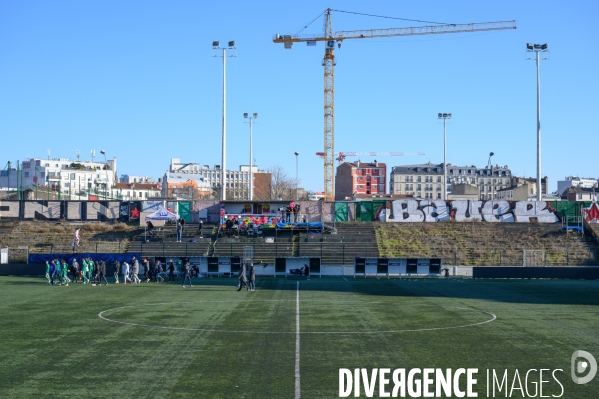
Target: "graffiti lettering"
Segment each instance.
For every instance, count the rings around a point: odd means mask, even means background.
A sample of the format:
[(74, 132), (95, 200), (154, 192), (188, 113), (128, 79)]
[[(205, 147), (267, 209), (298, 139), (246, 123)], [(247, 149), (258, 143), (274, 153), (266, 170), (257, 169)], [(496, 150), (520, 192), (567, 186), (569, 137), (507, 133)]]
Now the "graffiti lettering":
[(48, 202), (46, 207), (42, 202), (34, 202), (25, 202), (24, 215), (24, 219), (38, 219), (42, 220), (51, 219), (60, 219), (61, 215), (61, 202)]
[(120, 202), (108, 202), (108, 207), (98, 202), (87, 202), (87, 220), (94, 220), (115, 219), (119, 217)]

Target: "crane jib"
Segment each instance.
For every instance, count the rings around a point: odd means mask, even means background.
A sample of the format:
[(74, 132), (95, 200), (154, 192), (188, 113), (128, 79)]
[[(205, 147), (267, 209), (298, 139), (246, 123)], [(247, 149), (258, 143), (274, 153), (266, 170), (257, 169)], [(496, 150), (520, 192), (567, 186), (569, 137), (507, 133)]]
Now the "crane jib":
[(456, 33), (462, 33), (497, 30), (516, 29), (516, 20), (511, 21), (505, 21), (478, 23), (462, 24), (453, 24), (433, 26), (375, 29), (362, 30), (342, 31), (336, 32), (330, 37), (307, 35), (275, 35), (273, 39), (275, 43), (295, 42), (324, 41), (332, 40), (339, 41), (351, 39), (402, 36)]

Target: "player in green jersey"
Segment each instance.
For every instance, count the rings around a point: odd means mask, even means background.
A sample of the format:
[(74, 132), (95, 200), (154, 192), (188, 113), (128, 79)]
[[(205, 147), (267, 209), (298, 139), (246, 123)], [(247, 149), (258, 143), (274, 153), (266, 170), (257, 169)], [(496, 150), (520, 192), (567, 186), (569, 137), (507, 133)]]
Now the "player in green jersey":
[(50, 270), (50, 265), (48, 261), (46, 261), (46, 271), (45, 276), (47, 280), (49, 285), (51, 285)]
[(85, 284), (89, 283), (88, 275), (89, 273), (89, 266), (86, 258), (82, 258), (81, 271), (82, 276), (83, 280), (83, 284)]

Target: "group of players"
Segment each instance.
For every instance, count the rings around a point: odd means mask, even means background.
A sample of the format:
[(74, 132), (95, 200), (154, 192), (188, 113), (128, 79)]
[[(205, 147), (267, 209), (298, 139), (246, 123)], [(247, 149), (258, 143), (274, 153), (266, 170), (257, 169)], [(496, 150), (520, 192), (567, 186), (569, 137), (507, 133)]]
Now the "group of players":
[[(102, 260), (95, 261), (91, 258), (81, 258), (81, 265), (75, 257), (70, 265), (65, 260), (54, 259), (50, 261), (46, 261), (46, 271), (45, 276), (49, 285), (62, 285), (67, 286), (71, 283), (91, 284), (95, 286), (100, 285), (103, 281), (105, 286), (109, 283), (106, 278), (107, 272), (107, 264)], [(122, 265), (117, 259), (112, 265), (113, 276), (116, 284), (119, 284), (119, 276), (122, 272), (122, 284), (134, 284), (153, 281), (156, 282), (164, 282), (165, 280), (161, 274), (163, 271), (168, 272), (169, 281), (175, 282), (175, 274), (176, 267), (171, 258), (164, 269), (159, 261), (144, 259), (143, 262), (145, 271), (143, 279), (138, 276), (140, 269), (140, 262), (133, 256), (131, 262), (123, 261)], [(187, 280), (191, 286), (191, 278), (193, 274), (194, 267), (190, 266), (187, 260), (184, 265), (180, 266), (182, 275), (184, 276), (183, 285)], [(196, 267), (196, 276), (199, 276), (199, 268)]]
[(91, 258), (82, 258), (80, 266), (75, 258), (70, 266), (65, 260), (54, 259), (50, 261), (46, 261), (46, 271), (45, 276), (49, 285), (62, 285), (67, 286), (71, 282), (75, 283), (80, 282), (84, 284), (101, 284), (102, 278), (106, 286), (108, 283), (106, 279), (106, 266), (104, 261), (100, 259), (97, 263)]
[[(102, 281), (107, 285), (106, 272), (106, 263), (102, 260), (95, 261), (91, 258), (81, 258), (81, 266), (75, 258), (70, 265), (64, 260), (54, 259), (46, 262), (46, 272), (45, 276), (49, 285), (62, 285), (67, 286), (71, 283), (91, 284), (95, 286), (101, 285)], [(113, 264), (115, 283), (119, 285), (119, 270), (123, 275), (123, 284), (129, 282), (134, 284), (143, 282), (138, 276), (139, 270), (139, 263), (134, 256), (130, 265), (125, 261), (122, 265), (117, 261)], [(245, 263), (242, 263), (239, 273), (239, 283), (237, 287), (238, 292), (244, 287), (248, 291), (254, 291), (256, 274), (254, 264), (249, 262), (247, 269)], [(165, 282), (160, 274), (163, 270), (160, 264), (144, 259), (145, 271), (145, 281)], [(191, 267), (187, 260), (181, 268), (183, 278), (182, 287), (187, 281), (192, 288), (191, 279)], [(167, 269), (170, 281), (175, 281), (175, 265), (171, 259), (167, 264)], [(246, 276), (249, 271), (249, 282)]]

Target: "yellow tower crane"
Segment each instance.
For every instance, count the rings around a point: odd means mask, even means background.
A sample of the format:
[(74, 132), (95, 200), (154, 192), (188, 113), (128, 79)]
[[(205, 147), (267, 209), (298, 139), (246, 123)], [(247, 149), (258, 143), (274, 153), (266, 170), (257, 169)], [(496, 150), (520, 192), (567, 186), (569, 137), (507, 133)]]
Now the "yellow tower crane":
[(342, 40), (353, 39), (375, 38), (454, 33), (458, 33), (516, 29), (516, 21), (505, 21), (463, 24), (443, 24), (430, 26), (361, 30), (332, 32), (331, 10), (329, 7), (325, 12), (324, 31), (322, 35), (317, 36), (293, 35), (275, 35), (273, 43), (284, 43), (285, 49), (290, 49), (295, 42), (308, 42), (309, 45), (319, 41), (325, 42), (325, 52), (322, 64), (324, 68), (324, 199), (330, 201), (334, 200), (334, 72), (335, 61), (334, 50), (336, 42), (340, 48)]

